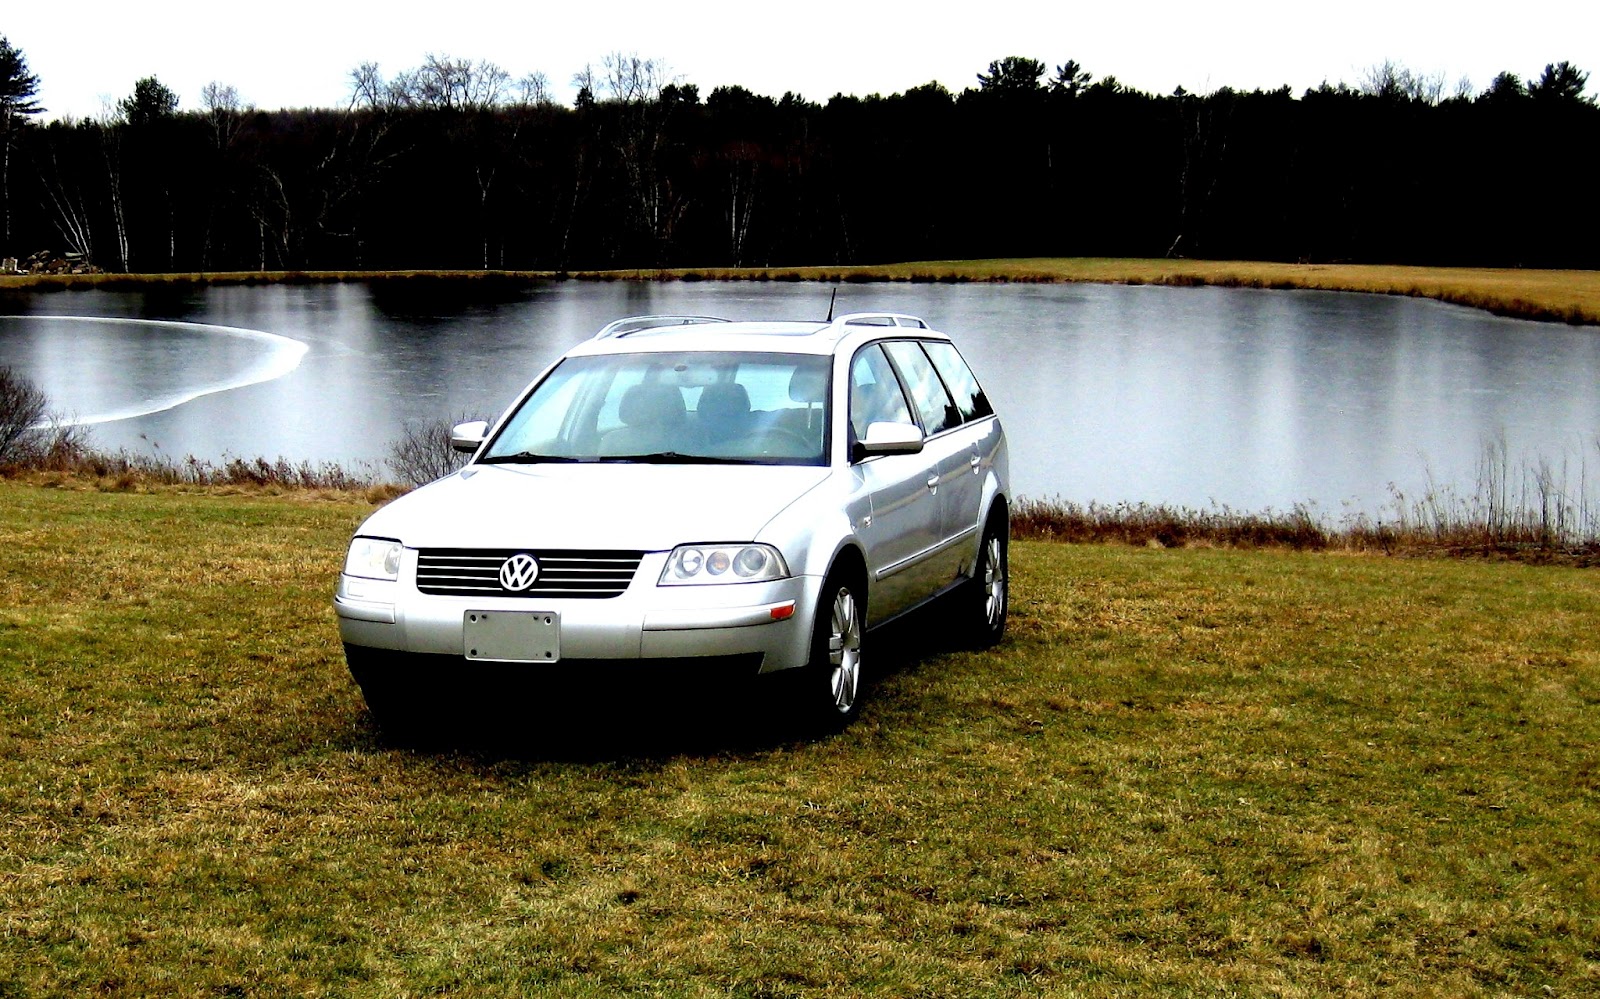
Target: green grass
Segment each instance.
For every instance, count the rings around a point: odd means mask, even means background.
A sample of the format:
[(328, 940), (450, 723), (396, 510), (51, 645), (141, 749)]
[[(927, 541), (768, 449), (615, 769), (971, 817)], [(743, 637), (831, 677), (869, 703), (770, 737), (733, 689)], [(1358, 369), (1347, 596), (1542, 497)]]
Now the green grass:
[(322, 271), (0, 276), (0, 291), (9, 288), (41, 290), (343, 281), (376, 281), (421, 284), (444, 281), (509, 286), (556, 278), (588, 280), (720, 280), (854, 282), (897, 281), (924, 282), (1084, 282), (1356, 291), (1430, 298), (1520, 318), (1576, 324), (1600, 324), (1600, 271), (1227, 261), (1121, 258), (1007, 258), (1003, 259), (926, 261), (843, 267), (670, 268), (567, 272), (535, 271)]
[(1342, 554), (1016, 543), (1012, 632), (990, 653), (945, 652), (928, 621), (880, 638), (878, 679), (861, 722), (836, 738), (806, 741), (768, 729), (762, 700), (617, 702), (615, 690), (575, 690), (525, 708), (540, 736), (494, 751), (419, 753), (387, 748), (376, 736), (342, 664), (328, 598), (347, 534), (371, 507), (338, 495), (228, 496), (204, 489), (98, 492), (67, 481), (57, 488), (0, 483), (0, 994), (601, 995), (1570, 995), (1600, 991), (1600, 575), (1571, 568)]

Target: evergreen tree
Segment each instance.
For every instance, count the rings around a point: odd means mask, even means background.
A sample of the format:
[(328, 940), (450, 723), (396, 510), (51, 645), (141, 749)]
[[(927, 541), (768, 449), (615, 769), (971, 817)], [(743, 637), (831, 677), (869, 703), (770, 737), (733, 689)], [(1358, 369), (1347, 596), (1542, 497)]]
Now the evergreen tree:
[(1584, 98), (1584, 92), (1588, 79), (1588, 74), (1579, 70), (1569, 62), (1564, 61), (1554, 64), (1547, 64), (1539, 80), (1531, 82), (1527, 88), (1527, 95), (1549, 103), (1572, 102), (1594, 103), (1592, 99)]
[(1042, 89), (1041, 79), (1047, 70), (1045, 64), (1037, 60), (1016, 56), (1010, 56), (990, 62), (987, 73), (977, 74), (981, 90), (1006, 93), (1033, 92)]
[(173, 116), (177, 111), (179, 100), (177, 95), (152, 75), (138, 80), (131, 95), (118, 102), (118, 110), (130, 125), (144, 125)]
[(38, 78), (29, 71), (25, 57), (4, 36), (0, 36), (0, 251), (9, 248), (11, 233), (11, 208), (9, 194), (9, 162), (16, 135), (29, 116), (40, 113), (43, 109), (35, 99), (38, 87)]

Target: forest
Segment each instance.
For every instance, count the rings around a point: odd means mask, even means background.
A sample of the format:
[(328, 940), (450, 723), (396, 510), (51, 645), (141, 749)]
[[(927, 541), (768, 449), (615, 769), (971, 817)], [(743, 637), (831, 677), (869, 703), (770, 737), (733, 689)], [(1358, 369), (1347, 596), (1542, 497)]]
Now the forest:
[(886, 96), (771, 97), (724, 85), (704, 94), (653, 60), (615, 54), (583, 74), (573, 106), (552, 102), (542, 76), (515, 83), (495, 65), (430, 56), (424, 65), (386, 80), (371, 63), (353, 70), (347, 107), (256, 110), (220, 83), (207, 86), (200, 109), (180, 111), (178, 97), (151, 76), (98, 118), (43, 121), (24, 55), (0, 39), (0, 259), (50, 250), (105, 270), (148, 273), (277, 270), (570, 269), (830, 265), (1009, 256), (1115, 256), (1577, 268), (1600, 267), (1599, 111), (1582, 70), (1557, 62), (1527, 80), (1506, 71), (1480, 92), (1385, 63), (1353, 86), (1149, 95), (1069, 63), (1054, 68), (1022, 56), (995, 60), (959, 93), (934, 83)]

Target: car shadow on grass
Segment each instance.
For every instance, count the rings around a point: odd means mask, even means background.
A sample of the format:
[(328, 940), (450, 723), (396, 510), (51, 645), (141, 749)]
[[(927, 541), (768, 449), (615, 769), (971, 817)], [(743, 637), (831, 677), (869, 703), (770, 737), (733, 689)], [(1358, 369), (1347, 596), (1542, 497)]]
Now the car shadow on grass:
[[(741, 757), (827, 739), (842, 733), (800, 708), (808, 700), (802, 684), (817, 679), (798, 670), (759, 676), (722, 669), (660, 671), (643, 664), (609, 667), (597, 674), (571, 678), (549, 671), (501, 670), (479, 688), (459, 696), (439, 696), (418, 707), (425, 720), (402, 729), (380, 727), (368, 713), (363, 722), (377, 744), (428, 755), (458, 754), (487, 763), (503, 761), (647, 761), (683, 757)], [(916, 670), (930, 658), (962, 647), (947, 623), (950, 615), (936, 605), (870, 633), (862, 693), (864, 709), (870, 715), (885, 680)], [(842, 730), (844, 738), (863, 723), (859, 720)]]

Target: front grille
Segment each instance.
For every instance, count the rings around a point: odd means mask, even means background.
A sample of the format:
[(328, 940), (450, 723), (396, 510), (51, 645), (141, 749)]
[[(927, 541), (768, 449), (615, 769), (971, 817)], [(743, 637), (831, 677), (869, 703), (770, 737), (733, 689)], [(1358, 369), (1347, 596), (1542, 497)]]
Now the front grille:
[(441, 549), (420, 549), (417, 584), (420, 591), (429, 595), (459, 596), (535, 597), (573, 599), (595, 599), (615, 597), (625, 591), (633, 577), (643, 556), (642, 552), (563, 550), (528, 551), (539, 563), (539, 576), (532, 586), (520, 592), (512, 592), (503, 588), (499, 579), (501, 567), (508, 558), (525, 550)]

